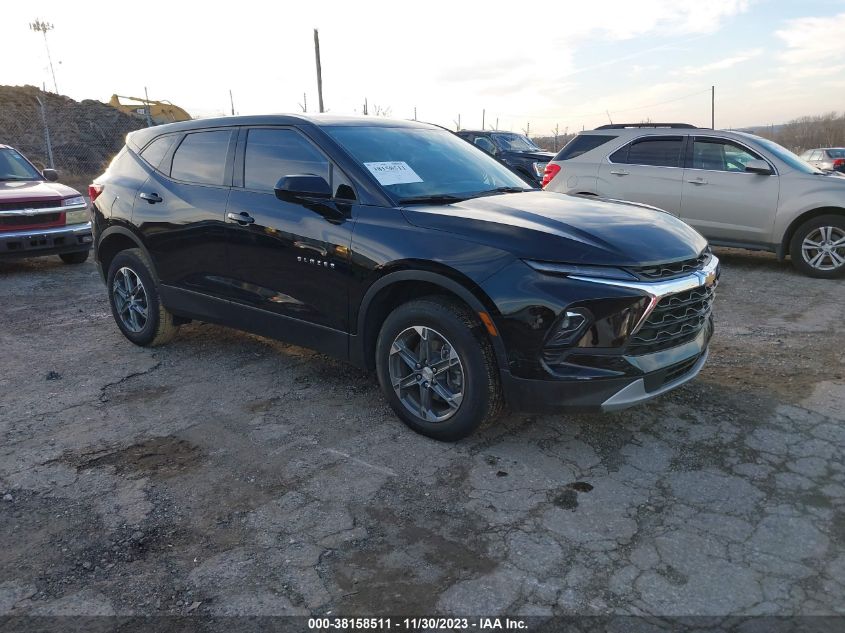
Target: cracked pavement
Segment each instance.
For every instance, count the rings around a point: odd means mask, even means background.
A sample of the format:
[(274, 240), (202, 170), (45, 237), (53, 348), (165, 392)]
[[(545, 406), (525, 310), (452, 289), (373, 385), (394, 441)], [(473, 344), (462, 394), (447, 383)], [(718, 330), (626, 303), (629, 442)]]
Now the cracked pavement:
[(621, 614), (682, 615), (816, 615), (845, 613), (845, 291), (845, 282), (804, 279), (769, 255), (725, 250), (711, 358), (699, 378), (656, 402), (616, 414), (531, 416), (512, 413), (458, 444), (441, 444), (414, 434), (396, 419), (383, 400), (373, 376), (307, 350), (198, 322), (184, 327), (171, 345), (152, 350), (135, 347), (118, 334), (95, 265), (63, 266), (56, 257), (0, 264), (0, 350), (0, 615), (210, 614), (479, 615)]

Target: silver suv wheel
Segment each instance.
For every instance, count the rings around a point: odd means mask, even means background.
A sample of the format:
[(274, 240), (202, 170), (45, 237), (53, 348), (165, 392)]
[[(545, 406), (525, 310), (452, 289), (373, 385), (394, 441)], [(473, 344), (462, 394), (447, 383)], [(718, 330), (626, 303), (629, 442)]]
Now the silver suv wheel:
[(115, 307), (124, 327), (134, 333), (142, 332), (147, 322), (148, 314), (148, 298), (142, 282), (138, 275), (128, 267), (122, 267), (115, 274), (112, 286), (112, 291)]
[(390, 380), (396, 395), (406, 409), (428, 422), (443, 422), (452, 417), (458, 410), (463, 399), (464, 377), (463, 365), (452, 344), (441, 334), (434, 329), (422, 326), (412, 326), (399, 333), (391, 345), (388, 367)]
[(824, 271), (833, 271), (845, 265), (845, 230), (835, 226), (822, 226), (815, 229), (804, 238), (801, 247), (803, 259), (808, 265), (817, 270)]

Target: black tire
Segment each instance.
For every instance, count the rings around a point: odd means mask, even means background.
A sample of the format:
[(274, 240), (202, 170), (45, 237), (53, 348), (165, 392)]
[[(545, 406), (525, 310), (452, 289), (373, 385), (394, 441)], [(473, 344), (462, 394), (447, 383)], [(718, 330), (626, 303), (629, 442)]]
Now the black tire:
[(64, 253), (59, 255), (62, 262), (66, 264), (75, 265), (84, 263), (88, 259), (89, 255), (89, 251), (87, 250), (85, 251), (81, 251), (69, 253)]
[[(831, 229), (836, 236), (845, 236), (845, 216), (832, 214), (812, 218), (800, 226), (795, 232), (790, 243), (790, 253), (793, 266), (801, 273), (812, 277), (829, 279), (838, 278), (845, 276), (845, 261), (834, 268), (834, 259), (830, 256), (823, 256), (821, 264), (832, 267), (826, 270), (812, 265), (807, 260), (803, 247), (804, 240), (826, 227)], [(838, 257), (842, 257), (845, 252), (845, 247), (840, 247), (835, 250)], [(810, 250), (808, 255), (816, 254), (820, 251)]]
[[(491, 421), (500, 413), (502, 406), (502, 395), (497, 366), (493, 350), (482, 325), (472, 312), (457, 302), (443, 297), (433, 296), (411, 301), (396, 308), (387, 318), (383, 324), (376, 343), (376, 369), (381, 388), (393, 410), (413, 431), (441, 441), (456, 441), (469, 435), (482, 424)], [(392, 384), (390, 370), (391, 350), (397, 337), (415, 326), (430, 328), (445, 337), (459, 358), (462, 375), (462, 400), (450, 418), (438, 422), (430, 421), (410, 410), (397, 395)]]
[[(119, 252), (113, 259), (108, 270), (107, 287), (112, 313), (116, 323), (125, 337), (136, 345), (150, 347), (161, 345), (170, 341), (178, 331), (178, 326), (174, 322), (173, 316), (161, 303), (153, 273), (153, 266), (143, 251), (139, 249), (130, 249)], [(124, 268), (138, 277), (141, 283), (145, 297), (146, 315), (143, 325), (137, 331), (133, 331), (120, 315), (118, 305), (118, 295), (115, 289), (115, 278)], [(121, 272), (121, 276), (127, 273)]]

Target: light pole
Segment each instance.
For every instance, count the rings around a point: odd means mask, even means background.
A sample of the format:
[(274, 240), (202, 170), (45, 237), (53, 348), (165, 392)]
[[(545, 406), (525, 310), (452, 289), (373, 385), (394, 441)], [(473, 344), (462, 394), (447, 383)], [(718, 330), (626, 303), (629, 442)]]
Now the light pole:
[(33, 31), (42, 33), (44, 39), (45, 47), (52, 76), (54, 83), (54, 87), (56, 94), (59, 94), (54, 70), (47, 40), (47, 32), (54, 29), (54, 24), (38, 19), (37, 19), (29, 24), (29, 28)]

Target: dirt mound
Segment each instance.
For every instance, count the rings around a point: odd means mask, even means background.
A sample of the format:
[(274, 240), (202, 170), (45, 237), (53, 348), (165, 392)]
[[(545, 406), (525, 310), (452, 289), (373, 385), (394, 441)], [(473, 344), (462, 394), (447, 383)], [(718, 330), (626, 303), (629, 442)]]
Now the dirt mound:
[[(145, 127), (145, 120), (124, 113), (113, 107), (95, 100), (76, 101), (68, 97), (45, 92), (35, 86), (0, 86), (0, 144), (7, 144), (17, 148), (40, 167), (50, 165), (45, 128), (45, 118), (56, 169), (60, 170), (63, 181), (74, 180), (89, 180), (101, 172), (121, 147), (128, 132)], [(43, 113), (38, 99), (44, 104)]]

